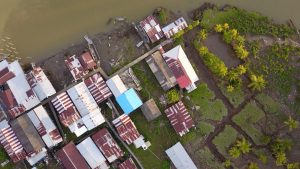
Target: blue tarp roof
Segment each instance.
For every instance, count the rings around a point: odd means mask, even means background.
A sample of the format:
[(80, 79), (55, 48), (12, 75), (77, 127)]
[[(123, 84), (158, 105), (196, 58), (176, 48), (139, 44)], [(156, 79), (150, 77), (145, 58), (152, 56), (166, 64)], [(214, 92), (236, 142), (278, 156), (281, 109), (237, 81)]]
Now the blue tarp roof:
[(116, 99), (118, 103), (121, 107), (125, 114), (127, 115), (139, 107), (143, 104), (141, 100), (133, 88), (131, 88), (116, 98)]

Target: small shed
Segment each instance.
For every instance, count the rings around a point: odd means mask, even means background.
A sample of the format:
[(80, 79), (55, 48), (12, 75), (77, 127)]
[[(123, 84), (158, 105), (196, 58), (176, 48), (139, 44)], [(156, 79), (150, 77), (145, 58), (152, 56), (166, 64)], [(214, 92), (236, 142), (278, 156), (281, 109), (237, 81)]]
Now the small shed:
[(143, 104), (141, 100), (133, 88), (132, 88), (121, 94), (118, 98), (117, 96), (116, 100), (121, 107), (125, 114), (129, 114), (138, 108)]
[(85, 53), (81, 54), (79, 58), (78, 58), (84, 70), (90, 70), (96, 67), (96, 63), (93, 58), (89, 52), (83, 52)]
[(147, 120), (147, 121), (151, 121), (155, 119), (161, 115), (161, 112), (153, 99), (151, 99), (149, 100), (142, 105), (141, 108), (143, 114)]

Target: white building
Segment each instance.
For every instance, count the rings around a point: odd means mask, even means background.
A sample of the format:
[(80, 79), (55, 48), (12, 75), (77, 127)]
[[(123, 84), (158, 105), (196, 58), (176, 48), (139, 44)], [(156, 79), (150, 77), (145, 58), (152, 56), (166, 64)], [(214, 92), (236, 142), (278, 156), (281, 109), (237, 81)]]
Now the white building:
[(107, 86), (109, 87), (113, 94), (116, 98), (126, 91), (127, 91), (128, 88), (125, 85), (119, 76), (120, 75), (117, 75), (113, 77), (106, 81)]
[(63, 140), (58, 130), (54, 124), (46, 111), (43, 106), (39, 106), (28, 113), (27, 114), (40, 135), (47, 146), (49, 148), (51, 148), (63, 141)]
[(184, 29), (188, 27), (188, 26), (184, 18), (182, 17), (179, 18), (173, 22), (166, 26), (162, 28), (162, 30), (164, 34), (167, 38), (171, 38), (174, 34), (178, 33), (179, 31)]
[(82, 121), (87, 128), (89, 130), (90, 130), (101, 124), (105, 122), (105, 120), (102, 114), (101, 113), (100, 109), (92, 96), (89, 91), (87, 87), (84, 83), (85, 82), (82, 82), (67, 90), (67, 92), (81, 116)]
[(77, 145), (76, 146), (80, 153), (84, 158), (92, 169), (109, 169), (109, 166), (107, 165), (105, 157), (102, 154), (90, 137), (89, 137)]
[(196, 165), (194, 163), (183, 147), (180, 142), (178, 142), (170, 148), (165, 151), (168, 156), (169, 157), (176, 168), (177, 169), (197, 169)]
[(28, 82), (31, 87), (38, 97), (40, 101), (41, 101), (56, 93), (55, 89), (54, 88), (49, 80), (43, 71), (42, 68), (38, 67), (34, 67), (26, 76)]

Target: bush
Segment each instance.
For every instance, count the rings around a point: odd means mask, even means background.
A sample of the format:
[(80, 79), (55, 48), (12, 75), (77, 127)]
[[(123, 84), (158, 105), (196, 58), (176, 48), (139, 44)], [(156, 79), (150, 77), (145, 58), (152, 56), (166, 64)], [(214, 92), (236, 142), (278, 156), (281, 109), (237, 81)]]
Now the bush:
[(167, 22), (168, 17), (167, 10), (163, 8), (159, 11), (159, 12), (158, 16), (159, 20), (162, 24), (166, 24)]
[(171, 89), (173, 90), (169, 90), (167, 93), (167, 99), (169, 104), (175, 103), (179, 101), (180, 100), (180, 96), (179, 92), (175, 89)]

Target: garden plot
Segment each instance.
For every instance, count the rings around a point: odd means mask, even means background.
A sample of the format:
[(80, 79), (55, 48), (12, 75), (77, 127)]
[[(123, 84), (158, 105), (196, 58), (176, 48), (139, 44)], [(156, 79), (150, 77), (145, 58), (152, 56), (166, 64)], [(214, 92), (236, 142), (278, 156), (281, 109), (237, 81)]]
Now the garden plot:
[(243, 102), (245, 98), (245, 94), (242, 90), (242, 87), (234, 89), (232, 92), (228, 92), (226, 88), (227, 87), (221, 84), (219, 86), (222, 92), (228, 99), (232, 105), (236, 108)]
[(196, 152), (197, 154), (197, 158), (196, 162), (198, 162), (200, 167), (200, 168), (207, 169), (226, 169), (223, 166), (215, 157), (210, 151), (207, 147), (204, 147), (200, 149)]

